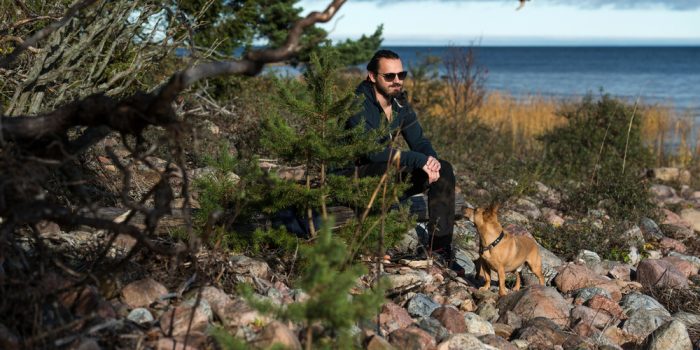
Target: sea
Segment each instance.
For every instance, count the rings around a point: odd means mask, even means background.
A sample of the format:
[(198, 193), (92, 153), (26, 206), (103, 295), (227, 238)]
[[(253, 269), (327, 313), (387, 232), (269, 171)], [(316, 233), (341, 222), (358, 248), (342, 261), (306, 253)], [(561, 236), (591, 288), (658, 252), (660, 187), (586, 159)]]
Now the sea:
[[(697, 140), (700, 123), (700, 46), (672, 47), (667, 46), (651, 47), (494, 47), (473, 46), (473, 51), (476, 64), (482, 66), (487, 72), (485, 84), (488, 90), (506, 92), (516, 97), (532, 95), (549, 96), (557, 98), (575, 98), (590, 93), (596, 94), (607, 93), (633, 103), (638, 100), (647, 104), (658, 104), (673, 107), (679, 116), (692, 118), (691, 142)], [(444, 57), (452, 50), (465, 47), (390, 46), (386, 48), (398, 53), (407, 69), (419, 65), (427, 56)], [(440, 73), (445, 74), (444, 68), (440, 68)]]

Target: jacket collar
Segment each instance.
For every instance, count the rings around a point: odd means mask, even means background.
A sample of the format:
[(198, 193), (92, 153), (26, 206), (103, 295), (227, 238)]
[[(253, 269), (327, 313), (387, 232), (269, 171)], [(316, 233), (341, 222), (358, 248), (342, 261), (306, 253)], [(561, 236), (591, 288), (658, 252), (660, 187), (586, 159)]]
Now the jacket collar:
[[(378, 101), (377, 101), (373, 84), (369, 80), (364, 80), (358, 86), (356, 90), (356, 94), (364, 94), (367, 100), (368, 100), (380, 109), (381, 107)], [(399, 109), (404, 108), (407, 104), (407, 94), (404, 89), (399, 97), (392, 99), (392, 105), (394, 105)]]

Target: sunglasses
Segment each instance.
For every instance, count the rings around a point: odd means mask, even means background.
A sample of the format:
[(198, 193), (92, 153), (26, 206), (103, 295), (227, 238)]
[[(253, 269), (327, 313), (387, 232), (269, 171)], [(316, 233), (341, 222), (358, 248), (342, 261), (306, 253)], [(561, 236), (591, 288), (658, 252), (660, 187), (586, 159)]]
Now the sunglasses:
[(398, 77), (399, 80), (402, 81), (405, 79), (408, 73), (407, 71), (401, 71), (403, 72), (395, 73), (377, 73), (377, 75), (379, 75), (383, 77), (386, 81), (394, 81), (395, 77), (399, 76)]

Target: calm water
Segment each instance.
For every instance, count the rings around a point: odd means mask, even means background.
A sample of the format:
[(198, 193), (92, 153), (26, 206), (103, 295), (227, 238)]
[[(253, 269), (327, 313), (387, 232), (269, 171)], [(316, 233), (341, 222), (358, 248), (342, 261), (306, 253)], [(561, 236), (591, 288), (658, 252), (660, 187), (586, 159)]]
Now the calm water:
[[(700, 47), (475, 47), (476, 61), (488, 70), (486, 84), (489, 89), (509, 92), (516, 96), (532, 94), (560, 97), (580, 96), (590, 91), (596, 93), (601, 89), (613, 95), (634, 100), (638, 97), (647, 102), (668, 104), (680, 109), (689, 110), (695, 115), (700, 115)], [(442, 57), (447, 53), (447, 47), (386, 47), (397, 52), (408, 67), (416, 65), (427, 55)]]

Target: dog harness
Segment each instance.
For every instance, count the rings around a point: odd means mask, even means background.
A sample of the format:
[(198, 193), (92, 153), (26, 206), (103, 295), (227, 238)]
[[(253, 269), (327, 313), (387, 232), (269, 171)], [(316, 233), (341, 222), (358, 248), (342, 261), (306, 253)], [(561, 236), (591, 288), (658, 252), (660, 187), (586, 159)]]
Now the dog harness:
[(503, 239), (505, 235), (503, 230), (502, 230), (498, 237), (491, 243), (487, 246), (485, 247), (481, 247), (480, 245), (480, 249), (479, 253), (480, 255), (489, 250), (493, 248)]

